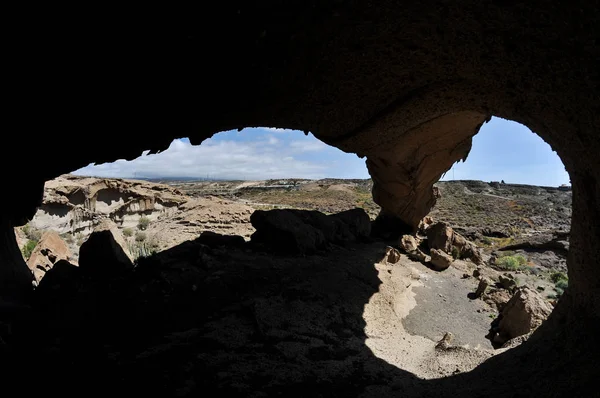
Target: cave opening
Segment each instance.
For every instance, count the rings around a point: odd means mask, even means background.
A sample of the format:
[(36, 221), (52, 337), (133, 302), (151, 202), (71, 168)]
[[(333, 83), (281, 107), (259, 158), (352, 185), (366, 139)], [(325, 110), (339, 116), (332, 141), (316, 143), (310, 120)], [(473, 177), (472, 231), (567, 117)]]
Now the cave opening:
[[(253, 367), (266, 352), (245, 357), (246, 347), (264, 347), (264, 339), (274, 339), (272, 349), (290, 361), (308, 361), (324, 374), (318, 382), (344, 377), (323, 367), (326, 360), (357, 360), (367, 353), (404, 372), (426, 379), (435, 379), (468, 372), (494, 355), (489, 340), (490, 326), (520, 287), (530, 283), (546, 300), (557, 300), (567, 286), (565, 242), (570, 224), (570, 187), (513, 184), (514, 175), (529, 175), (516, 163), (517, 174), (503, 174), (504, 178), (468, 172), (481, 172), (481, 165), (468, 163), (482, 150), (489, 161), (492, 152), (480, 149), (478, 138), (488, 133), (483, 125), (464, 164), (455, 164), (434, 187), (441, 193), (429, 216), (447, 225), (483, 253), (484, 265), (475, 263), (452, 244), (446, 254), (453, 257), (452, 267), (442, 272), (431, 265), (430, 238), (424, 229), (414, 235), (425, 257), (415, 260), (400, 238), (363, 236), (352, 243), (337, 241), (317, 249), (288, 253), (278, 250), (287, 240), (269, 235), (276, 245), (248, 245), (255, 231), (249, 220), (255, 211), (302, 209), (330, 216), (356, 208), (363, 209), (368, 224), (375, 220), (381, 208), (371, 199), (372, 181), (345, 174), (329, 176), (317, 173), (335, 167), (342, 174), (356, 166), (360, 177), (365, 177), (364, 160), (330, 147), (310, 135), (282, 129), (255, 129), (220, 133), (203, 145), (193, 146), (186, 139), (177, 139), (162, 154), (142, 156), (136, 161), (90, 166), (53, 182), (49, 202), (58, 203), (60, 194), (71, 200), (71, 215), (63, 214), (73, 235), (56, 228), (69, 248), (64, 252), (50, 250), (32, 270), (38, 284), (59, 260), (78, 264), (78, 250), (99, 223), (98, 213), (115, 225), (107, 228), (119, 236), (135, 267), (125, 278), (128, 282), (110, 286), (117, 292), (113, 298), (97, 293), (106, 303), (99, 307), (102, 312), (115, 305), (122, 307), (111, 315), (130, 330), (119, 337), (103, 328), (111, 355), (146, 355), (157, 346), (168, 345), (167, 351), (189, 339), (201, 358), (192, 368), (230, 361), (226, 355), (240, 355), (243, 370)], [(46, 300), (40, 307), (52, 314), (45, 320), (53, 330), (67, 320), (55, 314), (80, 294), (69, 278), (77, 278), (75, 269), (62, 263), (40, 289)], [(524, 341), (490, 335), (494, 348), (513, 348)], [(90, 347), (74, 337), (65, 351), (70, 360), (87, 361), (70, 350)], [(297, 363), (276, 375), (282, 381), (295, 372), (315, 373)], [(525, 240), (539, 230), (558, 233), (543, 242)], [(99, 325), (85, 316), (86, 326), (76, 324), (69, 333), (89, 333), (89, 325)], [(544, 223), (550, 213), (557, 215), (555, 232)], [(190, 374), (197, 383), (220, 385), (211, 375), (205, 380)], [(169, 372), (182, 369), (178, 358), (169, 360)], [(225, 347), (226, 357), (212, 352), (214, 345)], [(475, 297), (480, 279), (489, 285)], [(153, 166), (151, 158), (163, 158), (168, 162)], [(250, 288), (239, 286), (242, 278), (254, 285)], [(200, 159), (201, 171), (195, 170), (194, 159)], [(228, 381), (238, 380), (240, 373), (233, 372)], [(211, 303), (199, 313), (200, 301)], [(443, 367), (447, 360), (453, 363), (453, 369)], [(141, 359), (140, 370), (150, 366)], [(160, 169), (169, 171), (169, 175), (156, 174)], [(315, 154), (319, 152), (326, 163), (321, 163)], [(26, 237), (40, 232), (25, 230)], [(228, 297), (239, 294), (243, 302)], [(558, 253), (550, 259), (546, 251)], [(257, 175), (263, 166), (267, 174)], [(106, 177), (130, 177), (122, 180)], [(268, 372), (261, 368), (256, 375)]]

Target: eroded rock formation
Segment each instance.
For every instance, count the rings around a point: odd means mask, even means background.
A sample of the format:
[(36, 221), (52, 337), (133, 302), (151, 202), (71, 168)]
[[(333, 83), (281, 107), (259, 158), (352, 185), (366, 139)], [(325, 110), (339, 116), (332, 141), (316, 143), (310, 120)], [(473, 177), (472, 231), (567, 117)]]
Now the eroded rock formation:
[(44, 200), (31, 221), (32, 226), (39, 229), (51, 229), (60, 233), (81, 233), (85, 236), (89, 235), (100, 221), (106, 218), (113, 220), (122, 227), (135, 227), (142, 214), (152, 220), (160, 215), (168, 215), (176, 211), (178, 206), (188, 201), (188, 197), (177, 190), (165, 185), (158, 185), (140, 181), (117, 179), (102, 179), (65, 175), (49, 181), (45, 185)]

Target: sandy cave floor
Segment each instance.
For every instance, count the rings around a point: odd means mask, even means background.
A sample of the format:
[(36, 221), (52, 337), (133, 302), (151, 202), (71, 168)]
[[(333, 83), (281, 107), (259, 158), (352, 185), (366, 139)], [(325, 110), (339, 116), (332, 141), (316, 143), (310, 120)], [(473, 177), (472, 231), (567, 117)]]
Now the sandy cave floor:
[[(71, 372), (71, 379), (83, 385), (98, 382), (97, 376), (102, 375), (102, 388), (186, 396), (200, 393), (227, 393), (244, 396), (305, 396), (319, 390), (318, 396), (378, 396), (378, 386), (410, 392), (415, 396), (434, 391), (438, 387), (426, 381), (469, 371), (501, 350), (483, 348), (482, 334), (491, 321), (487, 314), (475, 310), (484, 303), (470, 300), (465, 296), (476, 285), (473, 278), (461, 278), (471, 264), (459, 262), (464, 268), (437, 273), (403, 255), (397, 264), (389, 264), (384, 259), (387, 245), (383, 242), (356, 243), (305, 256), (276, 255), (247, 248), (210, 247), (191, 241), (162, 252), (142, 263), (133, 271), (105, 286), (77, 285), (78, 290), (50, 289), (40, 302), (43, 308), (42, 318), (20, 328), (24, 351), (14, 351), (26, 370), (34, 363), (48, 371), (39, 376), (45, 391), (52, 391), (52, 382), (62, 389), (60, 373)], [(436, 349), (436, 343), (447, 330), (456, 335), (455, 345), (448, 349)]]

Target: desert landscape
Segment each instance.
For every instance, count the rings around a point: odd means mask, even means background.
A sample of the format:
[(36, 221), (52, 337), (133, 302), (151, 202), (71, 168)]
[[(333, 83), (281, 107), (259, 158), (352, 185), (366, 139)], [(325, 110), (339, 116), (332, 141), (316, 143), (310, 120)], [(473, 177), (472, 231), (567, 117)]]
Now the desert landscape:
[(396, 237), (378, 235), (371, 227), (380, 210), (371, 197), (371, 180), (145, 181), (63, 175), (46, 183), (43, 203), (29, 224), (15, 228), (18, 245), (34, 277), (36, 314), (2, 337), (14, 347), (15, 362), (32, 357), (43, 366), (59, 365), (85, 380), (85, 366), (101, 366), (109, 384), (130, 391), (183, 395), (207, 392), (251, 396), (278, 395), (305, 396), (316, 390), (334, 395), (374, 395), (401, 391), (406, 396), (445, 396), (438, 384), (425, 382), (469, 372), (488, 359), (520, 345), (547, 318), (568, 285), (566, 270), (571, 212), (570, 187), (543, 187), (476, 181), (449, 181), (436, 183), (437, 204), (414, 233)]

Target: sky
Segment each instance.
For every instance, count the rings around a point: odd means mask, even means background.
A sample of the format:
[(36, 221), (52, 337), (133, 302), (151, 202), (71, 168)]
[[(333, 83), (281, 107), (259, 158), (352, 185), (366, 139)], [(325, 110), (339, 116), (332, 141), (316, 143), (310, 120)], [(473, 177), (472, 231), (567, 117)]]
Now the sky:
[[(199, 178), (256, 180), (276, 178), (370, 178), (363, 159), (354, 154), (345, 153), (320, 141), (310, 133), (276, 128), (247, 128), (240, 131), (235, 130), (218, 133), (198, 146), (192, 146), (187, 138), (175, 139), (167, 149), (157, 154), (148, 155), (146, 151), (132, 161), (118, 160), (114, 162), (95, 165), (91, 164), (73, 172), (73, 174), (103, 177), (136, 178)], [(457, 163), (442, 179), (447, 180), (473, 179), (477, 180), (552, 186), (569, 184), (569, 177), (560, 159), (542, 139), (524, 126), (515, 122), (493, 117), (473, 139), (472, 149), (466, 162)]]

